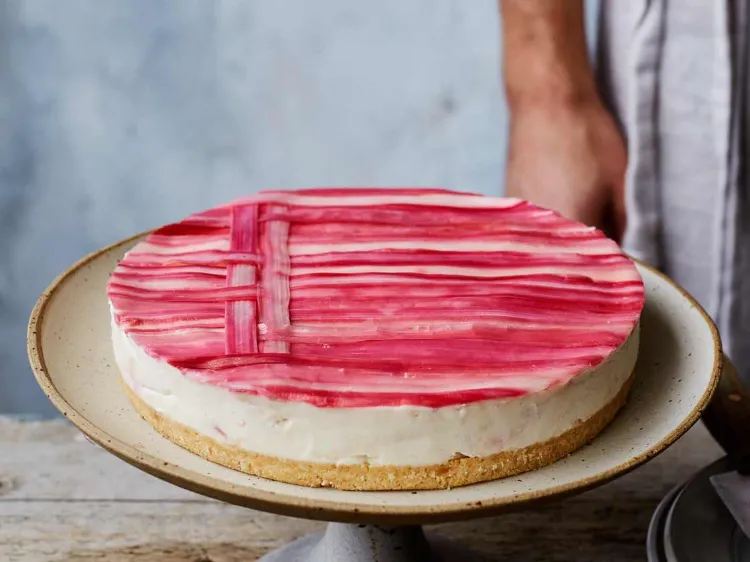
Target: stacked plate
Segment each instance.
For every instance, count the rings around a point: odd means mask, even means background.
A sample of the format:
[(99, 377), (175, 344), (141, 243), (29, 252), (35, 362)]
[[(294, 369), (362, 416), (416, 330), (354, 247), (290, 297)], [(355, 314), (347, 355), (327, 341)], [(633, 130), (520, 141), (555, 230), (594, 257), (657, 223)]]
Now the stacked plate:
[(652, 518), (647, 539), (648, 562), (750, 562), (750, 541), (739, 528), (734, 519), (715, 491), (710, 481), (712, 475), (728, 471), (730, 468), (728, 459), (724, 458), (713, 463), (699, 472), (684, 485), (673, 489), (663, 500), (656, 510)]

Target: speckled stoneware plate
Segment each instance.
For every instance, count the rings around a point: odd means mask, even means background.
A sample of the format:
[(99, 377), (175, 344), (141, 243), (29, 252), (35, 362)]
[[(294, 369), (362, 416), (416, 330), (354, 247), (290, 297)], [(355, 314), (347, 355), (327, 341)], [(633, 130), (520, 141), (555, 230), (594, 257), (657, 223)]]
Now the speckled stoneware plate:
[(138, 237), (113, 245), (83, 259), (58, 278), (42, 296), (32, 314), (28, 333), (29, 356), (39, 383), (54, 405), (91, 439), (128, 462), (160, 478), (205, 495), (244, 506), (292, 516), (335, 521), (404, 524), (457, 520), (497, 513), (528, 503), (574, 494), (610, 480), (642, 464), (664, 450), (696, 422), (714, 390), (721, 371), (721, 348), (716, 329), (703, 310), (677, 286), (648, 267), (638, 266), (647, 287), (647, 302), (642, 321), (642, 346), (630, 402), (611, 426), (590, 445), (547, 468), (507, 479), (449, 490), (416, 492), (347, 492), (299, 487), (256, 478), (214, 464), (184, 450), (157, 434), (136, 414), (122, 393), (110, 346), (109, 314), (104, 285), (117, 262)]

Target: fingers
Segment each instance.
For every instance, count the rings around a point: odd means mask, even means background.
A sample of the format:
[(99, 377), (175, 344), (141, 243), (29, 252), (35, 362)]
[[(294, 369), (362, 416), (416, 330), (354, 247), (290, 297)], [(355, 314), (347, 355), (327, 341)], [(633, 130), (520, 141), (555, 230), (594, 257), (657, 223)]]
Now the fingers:
[(615, 242), (622, 243), (627, 225), (627, 217), (625, 200), (624, 177), (613, 190), (612, 193), (612, 225)]

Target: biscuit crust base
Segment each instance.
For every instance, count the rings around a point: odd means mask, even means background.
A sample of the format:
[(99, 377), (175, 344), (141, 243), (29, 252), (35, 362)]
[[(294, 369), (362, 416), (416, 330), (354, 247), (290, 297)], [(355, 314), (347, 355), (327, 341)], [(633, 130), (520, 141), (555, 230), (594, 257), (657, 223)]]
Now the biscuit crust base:
[(140, 415), (162, 435), (181, 447), (210, 461), (242, 472), (272, 480), (309, 487), (325, 487), (356, 491), (384, 491), (446, 489), (502, 478), (537, 469), (561, 459), (591, 441), (614, 419), (617, 413), (626, 402), (634, 378), (632, 374), (610, 402), (590, 417), (557, 437), (520, 449), (501, 452), (490, 456), (454, 458), (443, 463), (423, 466), (389, 465), (385, 466), (359, 465), (337, 466), (331, 463), (319, 463), (279, 458), (251, 452), (231, 445), (222, 444), (188, 427), (161, 415), (133, 393), (129, 386), (123, 383), (128, 397)]

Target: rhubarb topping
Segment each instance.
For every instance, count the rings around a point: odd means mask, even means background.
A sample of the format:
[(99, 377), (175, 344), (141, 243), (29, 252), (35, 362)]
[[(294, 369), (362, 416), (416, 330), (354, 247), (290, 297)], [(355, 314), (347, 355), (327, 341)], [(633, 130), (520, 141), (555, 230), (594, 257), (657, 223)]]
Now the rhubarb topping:
[(107, 291), (117, 325), (151, 356), (177, 367), (189, 378), (235, 391), (323, 407), (366, 407), (411, 405), (439, 407), (497, 398), (513, 398), (559, 385), (600, 364), (627, 339), (637, 323), (644, 303), (644, 287), (633, 263), (603, 233), (522, 201), (437, 190), (355, 189), (318, 189), (292, 192), (268, 192), (199, 214), (155, 231), (126, 255), (112, 275)]

